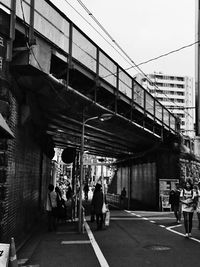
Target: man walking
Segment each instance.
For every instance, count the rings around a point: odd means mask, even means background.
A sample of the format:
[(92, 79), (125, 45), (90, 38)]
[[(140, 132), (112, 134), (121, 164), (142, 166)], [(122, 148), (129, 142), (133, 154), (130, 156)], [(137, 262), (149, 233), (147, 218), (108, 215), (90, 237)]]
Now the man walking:
[(181, 219), (181, 211), (180, 194), (180, 188), (178, 183), (175, 184), (175, 189), (172, 189), (170, 193), (169, 200), (169, 204), (171, 204), (171, 208), (174, 213), (177, 223), (180, 223)]

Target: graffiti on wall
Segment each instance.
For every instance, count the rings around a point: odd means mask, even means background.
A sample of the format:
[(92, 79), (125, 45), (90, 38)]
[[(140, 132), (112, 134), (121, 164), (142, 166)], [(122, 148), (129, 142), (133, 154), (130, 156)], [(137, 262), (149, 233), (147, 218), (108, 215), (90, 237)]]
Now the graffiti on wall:
[(190, 160), (186, 159), (180, 159), (180, 179), (185, 180), (189, 178), (193, 180), (193, 183), (198, 183), (199, 180), (200, 182), (200, 162)]

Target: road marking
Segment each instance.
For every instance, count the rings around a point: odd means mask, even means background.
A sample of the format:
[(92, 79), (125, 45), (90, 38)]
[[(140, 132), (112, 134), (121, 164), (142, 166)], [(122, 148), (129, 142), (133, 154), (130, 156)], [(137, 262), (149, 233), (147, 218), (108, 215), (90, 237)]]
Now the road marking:
[(141, 220), (144, 218), (140, 218), (126, 217), (111, 217), (110, 221), (111, 220)]
[[(158, 225), (163, 228), (164, 228), (169, 231), (179, 235), (185, 237), (185, 234), (179, 232), (172, 229), (174, 228), (182, 226), (182, 224), (178, 224), (173, 226), (167, 227), (163, 225)], [(189, 239), (194, 241), (200, 243), (200, 240), (192, 237), (189, 238)], [(139, 216), (133, 212), (131, 211), (125, 210), (126, 212), (139, 217), (140, 215)], [(155, 223), (155, 221), (151, 221), (149, 220), (153, 218), (151, 218), (141, 217), (145, 220), (147, 220), (153, 223)], [(163, 217), (159, 217), (157, 218), (161, 218)], [(157, 219), (156, 216), (155, 219)], [(174, 219), (173, 217), (172, 219)], [(164, 220), (164, 217), (163, 218)]]
[(92, 246), (99, 262), (100, 264), (100, 266), (105, 267), (109, 267), (109, 266), (106, 260), (97, 243), (91, 230), (90, 229), (90, 228), (87, 222), (86, 221), (84, 222), (85, 228), (86, 230)]
[[(185, 234), (179, 232), (171, 229), (173, 228), (171, 227), (167, 227), (166, 229), (169, 231), (174, 233), (185, 237)], [(192, 237), (187, 238), (196, 242), (200, 243), (200, 240)]]
[(174, 220), (174, 218), (168, 217), (149, 217), (149, 219), (154, 220)]
[(65, 245), (78, 244), (90, 244), (90, 241), (88, 240), (75, 240), (73, 241), (63, 241), (62, 240), (61, 245)]
[(73, 231), (75, 232), (57, 232), (55, 233), (59, 235), (62, 234), (77, 234), (77, 232)]
[(17, 260), (18, 264), (24, 264), (29, 260), (27, 259), (19, 259)]
[(124, 210), (125, 212), (129, 213), (133, 212), (129, 210)]
[(180, 224), (176, 225), (167, 227), (165, 228), (170, 229), (182, 226), (182, 224)]

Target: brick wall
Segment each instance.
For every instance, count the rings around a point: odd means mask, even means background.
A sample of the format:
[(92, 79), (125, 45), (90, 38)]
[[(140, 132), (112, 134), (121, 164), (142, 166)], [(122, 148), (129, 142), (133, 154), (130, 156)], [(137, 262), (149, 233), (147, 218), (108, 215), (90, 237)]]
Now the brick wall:
[(1, 82), (0, 85), (0, 100), (2, 100), (9, 104), (9, 111), (4, 117), (15, 136), (15, 138), (10, 140), (0, 139), (0, 242), (10, 242), (10, 238), (13, 236), (17, 245), (21, 243), (23, 240), (31, 231), (36, 222), (40, 219), (41, 214), (45, 205), (47, 187), (50, 178), (51, 164), (50, 166), (51, 160), (46, 157), (34, 140), (31, 134), (31, 122), (24, 123), (23, 126), (20, 122), (20, 106), (9, 87), (7, 83)]

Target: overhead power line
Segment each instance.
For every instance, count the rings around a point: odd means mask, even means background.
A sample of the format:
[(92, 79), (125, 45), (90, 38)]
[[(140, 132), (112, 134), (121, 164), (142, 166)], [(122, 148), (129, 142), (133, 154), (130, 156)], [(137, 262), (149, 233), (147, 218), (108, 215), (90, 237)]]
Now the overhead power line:
[[(106, 42), (122, 57), (129, 65), (130, 63), (111, 43), (97, 30), (84, 16), (79, 12), (66, 0), (63, 0), (80, 16), (87, 24), (89, 24), (94, 30), (95, 31), (104, 39), (105, 43)], [(76, 45), (78, 46), (77, 43)], [(131, 67), (132, 69), (132, 66)]]
[[(101, 29), (109, 38), (130, 61), (133, 65), (129, 68), (125, 70), (127, 70), (132, 68), (136, 68), (140, 71), (139, 72), (143, 74), (146, 79), (158, 89), (160, 90), (160, 89), (144, 72), (139, 66), (146, 63), (144, 63), (136, 64), (132, 59), (124, 50), (115, 40), (109, 33), (96, 18), (84, 4), (81, 0), (77, 0), (77, 1), (84, 9), (88, 14)], [(152, 59), (149, 60), (149, 62), (168, 55), (179, 51), (187, 47), (189, 47), (199, 42), (198, 40), (197, 42), (193, 43), (175, 50), (171, 51), (156, 58)], [(174, 102), (172, 102), (168, 96), (169, 95), (164, 94), (170, 102), (174, 104)], [(189, 115), (189, 116), (193, 118), (187, 111), (184, 111), (184, 113)]]
[[(172, 50), (169, 52), (162, 54), (161, 55), (148, 60), (140, 63), (136, 65), (139, 66), (140, 66), (148, 63), (159, 59), (161, 58), (169, 55), (180, 51), (189, 47), (193, 46), (198, 43), (200, 42), (200, 40), (197, 41), (192, 43), (181, 47), (177, 49), (173, 50)], [(128, 70), (132, 68), (133, 67), (129, 67), (129, 68), (124, 69), (127, 70)]]

